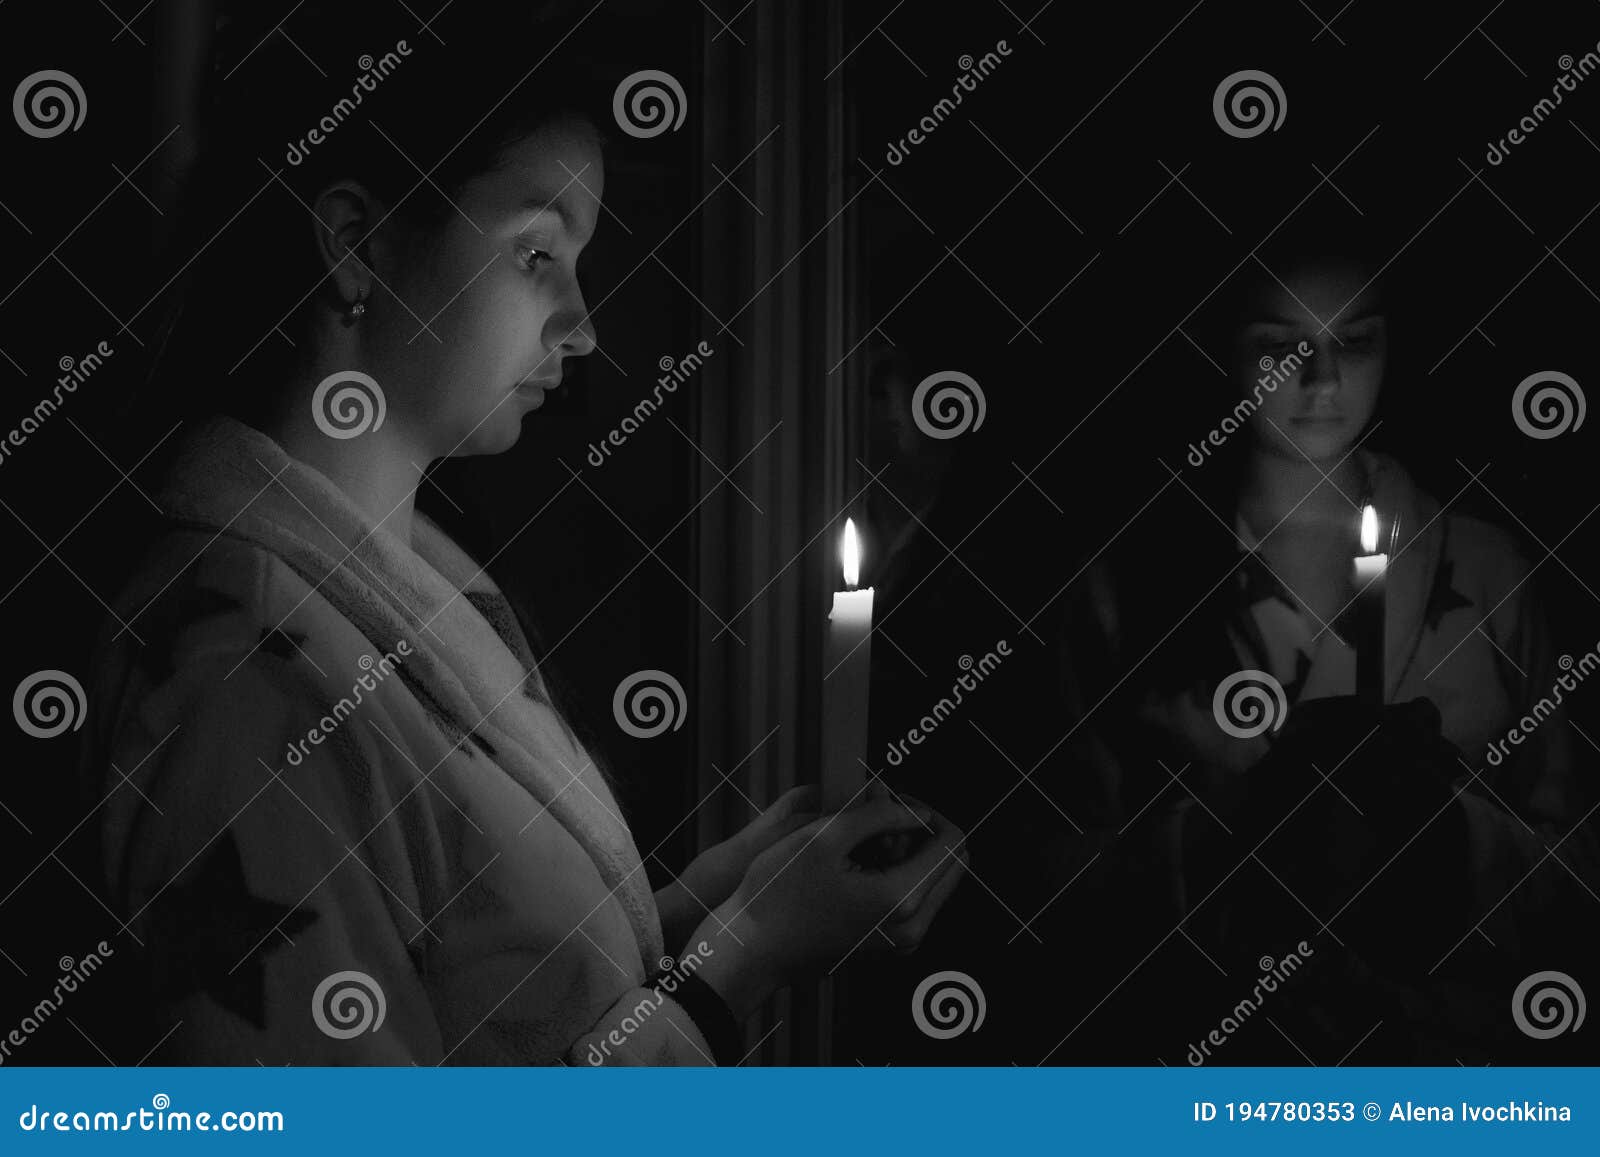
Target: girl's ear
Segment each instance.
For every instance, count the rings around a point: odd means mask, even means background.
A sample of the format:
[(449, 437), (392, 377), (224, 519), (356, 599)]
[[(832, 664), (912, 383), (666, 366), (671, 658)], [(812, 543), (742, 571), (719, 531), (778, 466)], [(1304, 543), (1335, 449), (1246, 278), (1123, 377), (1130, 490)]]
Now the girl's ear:
[(374, 279), (369, 236), (383, 216), (376, 201), (361, 184), (353, 181), (340, 181), (326, 187), (318, 194), (312, 207), (314, 216), (315, 244), (338, 298), (348, 304), (370, 297)]

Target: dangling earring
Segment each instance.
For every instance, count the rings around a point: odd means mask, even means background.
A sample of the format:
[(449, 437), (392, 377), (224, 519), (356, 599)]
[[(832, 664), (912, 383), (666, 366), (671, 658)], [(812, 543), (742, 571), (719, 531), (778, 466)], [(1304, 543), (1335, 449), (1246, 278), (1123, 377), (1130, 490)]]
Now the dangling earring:
[(366, 303), (364, 298), (359, 298), (348, 306), (343, 319), (344, 326), (348, 328), (354, 325), (366, 313)]

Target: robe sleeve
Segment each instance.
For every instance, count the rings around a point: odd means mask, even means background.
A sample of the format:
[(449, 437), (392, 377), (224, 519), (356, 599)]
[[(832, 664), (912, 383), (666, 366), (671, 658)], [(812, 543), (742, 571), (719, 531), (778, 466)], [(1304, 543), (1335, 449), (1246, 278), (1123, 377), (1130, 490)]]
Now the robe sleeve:
[(1520, 718), (1515, 726), (1526, 737), (1497, 765), (1487, 764), (1459, 797), (1466, 815), (1475, 908), (1489, 938), (1511, 952), (1531, 953), (1561, 937), (1555, 913), (1586, 907), (1600, 887), (1600, 844), (1594, 823), (1596, 749), (1574, 720), (1568, 698), (1593, 665), (1592, 656), (1558, 655), (1532, 577), (1501, 600), (1484, 625), (1505, 660), (1505, 678)]
[(300, 665), (260, 650), (252, 655), (230, 650), (186, 661), (170, 678), (133, 695), (115, 730), (111, 759), (138, 787), (105, 820), (104, 842), (111, 895), (139, 941), (158, 1017), (175, 1025), (160, 1054), (196, 1064), (430, 1064), (442, 1055), (440, 1031), (418, 969), (419, 950), (396, 915), (419, 907), (418, 882), (395, 862), (394, 842), (421, 826), (430, 803), (387, 774), (376, 734), (353, 718), (291, 765), (288, 745), (316, 727), (326, 707)]
[[(476, 903), (458, 844), (471, 838), (468, 825), (403, 752), (402, 726), (374, 699), (291, 762), (285, 754), (324, 720), (329, 704), (306, 665), (260, 651), (248, 657), (231, 649), (185, 665), (155, 687), (137, 681), (115, 727), (112, 760), (140, 790), (117, 793), (103, 829), (109, 882), (120, 916), (140, 940), (157, 1031), (172, 1030), (149, 1060), (196, 1064), (709, 1064), (711, 1048), (684, 1010), (660, 990), (643, 988), (583, 932), (583, 912), (608, 917), (602, 896), (540, 896), (549, 880), (528, 881), (529, 911), (502, 943), (504, 912), (485, 911), (481, 945), (449, 945), (451, 959), (427, 927), (429, 916), (450, 905)], [(482, 860), (495, 854), (487, 848), (468, 851)]]
[[(1045, 871), (1056, 886), (1093, 893), (1117, 893), (1179, 918), (1184, 907), (1184, 882), (1181, 867), (1184, 821), (1192, 800), (1181, 791), (1163, 792), (1167, 780), (1134, 773), (1124, 757), (1130, 736), (1149, 733), (1134, 725), (1121, 676), (1126, 667), (1118, 603), (1108, 570), (1092, 566), (1065, 596), (1059, 621), (1059, 695), (1068, 732), (1049, 766), (1066, 809), (1080, 820), (1084, 832), (1078, 835), (1052, 824), (1054, 861)], [(1147, 765), (1152, 769), (1163, 752), (1151, 750)], [(1184, 763), (1168, 762), (1176, 772)]]

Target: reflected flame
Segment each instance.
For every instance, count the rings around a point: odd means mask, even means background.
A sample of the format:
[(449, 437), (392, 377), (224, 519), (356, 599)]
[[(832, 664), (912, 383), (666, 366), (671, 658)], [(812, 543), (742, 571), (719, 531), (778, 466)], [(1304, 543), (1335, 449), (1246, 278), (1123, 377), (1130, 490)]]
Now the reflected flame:
[(848, 518), (842, 535), (840, 552), (844, 580), (847, 587), (854, 588), (858, 585), (860, 568), (860, 545), (859, 536), (852, 518)]
[(1361, 550), (1367, 554), (1372, 554), (1377, 551), (1378, 541), (1378, 519), (1375, 507), (1368, 505), (1363, 508), (1360, 535)]

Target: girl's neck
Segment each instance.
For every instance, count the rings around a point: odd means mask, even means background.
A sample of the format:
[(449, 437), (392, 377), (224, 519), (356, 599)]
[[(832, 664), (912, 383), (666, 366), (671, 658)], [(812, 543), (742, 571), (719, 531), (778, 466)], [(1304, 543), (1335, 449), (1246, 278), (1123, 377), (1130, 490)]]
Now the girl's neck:
[(289, 456), (318, 470), (342, 490), (370, 521), (408, 545), (411, 541), (415, 509), (415, 496), (428, 460), (425, 452), (413, 447), (400, 435), (398, 424), (386, 423), (383, 428), (343, 440), (330, 437), (315, 423), (310, 389), (290, 391), (295, 402), (260, 421), (262, 431), (279, 443)]
[(1356, 454), (1347, 455), (1341, 463), (1314, 463), (1302, 457), (1290, 458), (1256, 446), (1247, 457), (1238, 506), (1247, 523), (1258, 532), (1282, 524), (1290, 527), (1334, 524), (1342, 525), (1350, 521), (1352, 501), (1361, 501), (1367, 482), (1364, 467)]

